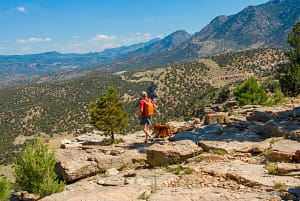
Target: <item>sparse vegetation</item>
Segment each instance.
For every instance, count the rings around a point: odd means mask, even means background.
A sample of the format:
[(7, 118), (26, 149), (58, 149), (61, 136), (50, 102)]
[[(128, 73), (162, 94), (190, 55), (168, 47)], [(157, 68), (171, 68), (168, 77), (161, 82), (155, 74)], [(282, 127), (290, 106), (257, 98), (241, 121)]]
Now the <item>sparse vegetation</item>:
[(172, 173), (177, 175), (184, 174), (190, 174), (194, 172), (194, 170), (192, 168), (188, 167), (183, 167), (180, 165), (175, 166), (177, 167), (167, 167), (167, 171), (171, 172)]
[(184, 169), (184, 174), (192, 174), (194, 171), (194, 169), (189, 167)]
[(275, 182), (274, 185), (274, 189), (281, 189), (284, 185), (284, 183), (280, 182)]
[(273, 175), (277, 175), (278, 173), (278, 168), (276, 164), (274, 163), (267, 162), (265, 165), (265, 167), (269, 174)]
[(227, 153), (227, 151), (222, 149), (210, 149), (208, 152), (212, 154), (222, 155), (226, 155)]
[(148, 200), (150, 198), (150, 194), (147, 193), (147, 191), (145, 191), (139, 195), (138, 198), (139, 199), (144, 200)]

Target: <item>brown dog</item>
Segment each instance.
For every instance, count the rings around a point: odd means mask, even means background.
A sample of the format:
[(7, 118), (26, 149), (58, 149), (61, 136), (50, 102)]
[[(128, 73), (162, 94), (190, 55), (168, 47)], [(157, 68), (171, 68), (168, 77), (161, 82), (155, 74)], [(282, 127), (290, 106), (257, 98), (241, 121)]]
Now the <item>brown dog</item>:
[(166, 124), (165, 125), (161, 124), (154, 124), (154, 129), (153, 133), (155, 134), (155, 137), (157, 137), (165, 139), (165, 137), (168, 137), (174, 134), (174, 132), (172, 128), (171, 129), (170, 125)]

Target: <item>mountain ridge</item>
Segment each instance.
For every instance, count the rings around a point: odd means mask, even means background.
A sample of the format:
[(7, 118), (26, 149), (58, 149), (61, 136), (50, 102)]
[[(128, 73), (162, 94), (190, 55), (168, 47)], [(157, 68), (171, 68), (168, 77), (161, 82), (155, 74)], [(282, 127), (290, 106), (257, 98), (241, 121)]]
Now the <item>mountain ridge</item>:
[(258, 48), (277, 48), (286, 49), (289, 47), (286, 41), (286, 37), (291, 30), (293, 25), (300, 20), (300, 0), (273, 0), (266, 3), (255, 6), (248, 6), (236, 14), (227, 16), (223, 15), (217, 16), (205, 27), (192, 35), (183, 30), (176, 31), (161, 39), (154, 39), (144, 43), (137, 44), (104, 50), (103, 52), (97, 52), (85, 54), (63, 54), (56, 52), (34, 55), (12, 56), (0, 56), (0, 65), (2, 69), (0, 77), (9, 78), (16, 75), (29, 76), (43, 76), (49, 74), (80, 71), (95, 68), (103, 68), (112, 71), (124, 70), (134, 68), (140, 68), (155, 67), (177, 63), (190, 61), (209, 56)]

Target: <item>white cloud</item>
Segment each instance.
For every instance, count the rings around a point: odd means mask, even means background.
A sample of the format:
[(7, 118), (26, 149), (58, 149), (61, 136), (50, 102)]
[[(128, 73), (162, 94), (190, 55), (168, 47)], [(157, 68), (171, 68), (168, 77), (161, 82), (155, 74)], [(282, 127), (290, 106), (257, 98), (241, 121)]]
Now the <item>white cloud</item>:
[(96, 36), (92, 37), (93, 38), (90, 40), (94, 41), (104, 41), (113, 40), (116, 38), (114, 36), (110, 36), (102, 34), (97, 34)]
[(27, 13), (27, 9), (25, 7), (21, 6), (19, 6), (18, 8), (17, 6), (17, 11), (21, 12), (22, 13)]
[(25, 43), (35, 43), (44, 42), (48, 42), (52, 40), (52, 39), (48, 37), (44, 38), (40, 38), (32, 37), (28, 39), (18, 39), (17, 42), (20, 43), (24, 44)]

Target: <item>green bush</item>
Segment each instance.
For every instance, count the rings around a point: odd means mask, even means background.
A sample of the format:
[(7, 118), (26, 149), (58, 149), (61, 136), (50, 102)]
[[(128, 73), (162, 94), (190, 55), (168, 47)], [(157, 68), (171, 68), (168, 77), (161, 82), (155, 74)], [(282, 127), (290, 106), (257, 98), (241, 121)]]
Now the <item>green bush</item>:
[(4, 201), (9, 200), (12, 188), (12, 185), (7, 178), (3, 177), (4, 178), (0, 178), (0, 201)]
[(254, 77), (252, 77), (247, 80), (241, 85), (237, 86), (236, 90), (235, 90), (234, 94), (240, 105), (267, 105), (268, 103), (268, 97), (263, 86), (264, 85), (259, 85), (257, 81)]
[(300, 94), (300, 21), (293, 26), (292, 32), (288, 33), (287, 41), (291, 47), (290, 51), (288, 52), (289, 62), (280, 66), (278, 70), (279, 77), (279, 81), (281, 86), (282, 91), (285, 95), (295, 97)]
[(54, 193), (63, 191), (65, 184), (66, 183), (58, 181), (56, 173), (54, 171), (54, 167), (56, 162), (54, 152), (48, 149), (41, 139), (36, 139), (27, 145), (25, 149), (17, 158), (14, 166), (15, 170), (16, 184), (23, 190), (40, 195), (41, 196), (46, 196)]
[(276, 105), (276, 104), (284, 102), (284, 95), (281, 90), (280, 88), (276, 88), (274, 93), (270, 104), (272, 105)]

